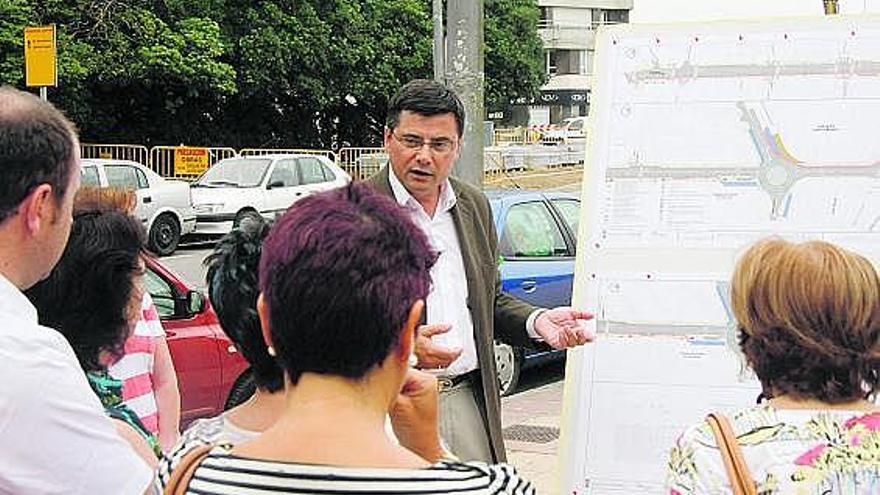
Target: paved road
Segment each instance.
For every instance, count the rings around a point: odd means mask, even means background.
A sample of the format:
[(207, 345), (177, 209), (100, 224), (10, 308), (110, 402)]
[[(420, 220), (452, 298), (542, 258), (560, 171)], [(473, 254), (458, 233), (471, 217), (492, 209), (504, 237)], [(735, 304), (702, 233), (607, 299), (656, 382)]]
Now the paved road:
[(523, 378), (523, 387), (511, 396), (502, 399), (502, 425), (509, 462), (514, 465), (520, 474), (532, 482), (538, 494), (548, 494), (559, 493), (555, 489), (558, 476), (558, 450), (563, 397), (564, 363), (555, 363), (544, 367), (525, 371)]
[(194, 286), (203, 290), (206, 288), (205, 278), (206, 270), (203, 265), (203, 261), (211, 251), (213, 243), (202, 243), (187, 246), (187, 245), (180, 247), (173, 255), (160, 258), (162, 262), (192, 286)]

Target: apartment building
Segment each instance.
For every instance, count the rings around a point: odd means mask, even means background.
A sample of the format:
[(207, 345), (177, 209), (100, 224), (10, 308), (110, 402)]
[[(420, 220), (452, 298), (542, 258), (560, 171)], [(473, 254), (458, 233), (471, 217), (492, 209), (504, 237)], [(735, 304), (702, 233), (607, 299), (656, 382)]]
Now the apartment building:
[(589, 111), (591, 75), (593, 71), (594, 50), (596, 30), (601, 26), (608, 24), (627, 23), (634, 0), (538, 0), (541, 16), (538, 32), (544, 44), (545, 66), (549, 78), (536, 101), (520, 103), (528, 105), (529, 125), (556, 123), (567, 117), (586, 115)]

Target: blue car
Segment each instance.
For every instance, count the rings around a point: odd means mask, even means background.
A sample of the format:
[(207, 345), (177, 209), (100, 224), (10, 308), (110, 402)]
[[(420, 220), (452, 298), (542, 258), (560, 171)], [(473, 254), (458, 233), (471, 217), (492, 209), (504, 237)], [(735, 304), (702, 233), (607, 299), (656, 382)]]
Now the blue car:
[[(580, 203), (576, 195), (565, 193), (516, 190), (486, 191), (490, 202), (499, 239), (500, 268), (503, 290), (534, 305), (551, 308), (570, 304), (571, 298)], [(519, 348), (496, 342), (495, 354), (501, 393), (507, 396), (515, 390), (522, 370), (537, 364), (564, 357), (564, 351), (556, 351), (545, 345), (538, 349)]]

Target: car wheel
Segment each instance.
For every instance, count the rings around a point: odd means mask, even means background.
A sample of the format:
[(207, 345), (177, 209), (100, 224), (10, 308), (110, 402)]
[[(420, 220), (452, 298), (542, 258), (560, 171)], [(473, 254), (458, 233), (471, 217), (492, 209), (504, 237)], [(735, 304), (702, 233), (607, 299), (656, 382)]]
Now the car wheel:
[(499, 342), (495, 342), (495, 350), (496, 372), (499, 383), (499, 391), (501, 396), (507, 396), (513, 393), (517, 386), (522, 368), (523, 356), (521, 350)]
[(148, 237), (150, 249), (159, 256), (164, 256), (172, 254), (176, 249), (180, 240), (180, 227), (175, 217), (171, 214), (165, 213), (157, 217), (152, 223)]
[(230, 392), (225, 404), (224, 410), (228, 410), (241, 404), (248, 400), (255, 393), (256, 389), (255, 379), (251, 370), (247, 370), (236, 380)]
[(235, 218), (233, 224), (233, 228), (237, 228), (244, 222), (263, 222), (264, 220), (262, 216), (257, 212), (253, 210), (243, 210), (238, 213)]

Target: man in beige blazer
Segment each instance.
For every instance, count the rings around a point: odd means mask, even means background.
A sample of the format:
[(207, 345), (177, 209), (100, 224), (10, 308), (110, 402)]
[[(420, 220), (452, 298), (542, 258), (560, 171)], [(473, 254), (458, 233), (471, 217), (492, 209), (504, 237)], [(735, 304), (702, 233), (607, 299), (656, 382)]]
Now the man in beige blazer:
[(420, 369), (435, 370), (441, 385), (440, 423), (441, 433), (453, 452), (464, 460), (506, 461), (501, 429), (499, 392), (495, 366), (493, 339), (498, 339), (514, 346), (527, 346), (539, 339), (558, 349), (584, 344), (593, 338), (582, 322), (593, 315), (565, 307), (547, 310), (535, 307), (502, 292), (497, 265), (497, 237), (488, 200), (478, 189), (449, 176), (460, 150), (464, 119), (464, 109), (458, 97), (445, 86), (430, 80), (415, 80), (402, 87), (389, 103), (384, 140), (390, 163), (369, 180), (372, 185), (397, 201), (423, 230), (439, 254), (438, 260), (431, 272), (433, 286), (426, 302), (425, 324), (419, 327), (415, 351)]

